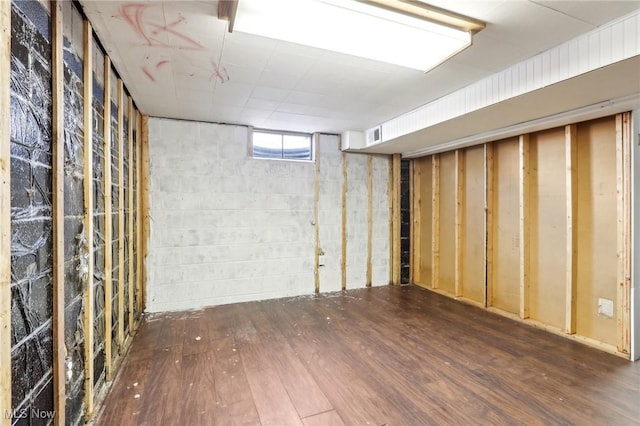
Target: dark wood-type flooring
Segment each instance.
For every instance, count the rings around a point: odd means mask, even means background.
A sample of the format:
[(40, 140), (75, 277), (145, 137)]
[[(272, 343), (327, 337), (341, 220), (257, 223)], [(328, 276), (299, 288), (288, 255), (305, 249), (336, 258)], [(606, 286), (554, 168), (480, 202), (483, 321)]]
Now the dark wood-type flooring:
[(413, 286), (353, 290), (341, 293), (219, 306), (202, 310), (151, 316), (143, 323), (96, 421), (98, 425), (219, 425), (236, 424), (275, 425), (420, 425), (424, 424), (617, 425), (640, 424), (640, 362), (634, 363)]

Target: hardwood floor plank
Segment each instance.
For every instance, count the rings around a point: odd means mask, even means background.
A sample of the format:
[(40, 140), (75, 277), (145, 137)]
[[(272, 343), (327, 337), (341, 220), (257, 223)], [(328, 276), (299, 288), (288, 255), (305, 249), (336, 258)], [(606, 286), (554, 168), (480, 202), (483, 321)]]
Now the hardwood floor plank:
[(265, 347), (259, 343), (245, 344), (240, 347), (240, 352), (246, 375), (262, 426), (273, 425), (302, 425), (300, 418), (284, 386), (276, 369), (263, 357)]
[(155, 315), (144, 321), (100, 414), (96, 425), (271, 424), (339, 425), (489, 424), (496, 425), (601, 424), (632, 425), (640, 420), (640, 363), (631, 363), (614, 356), (475, 307), (466, 305), (414, 286), (388, 286), (327, 294), (213, 307), (199, 311)]
[(325, 412), (307, 417), (302, 419), (304, 426), (344, 426), (345, 424), (341, 418), (335, 410)]
[(213, 366), (215, 364), (213, 355), (205, 352), (201, 352), (190, 355), (183, 356), (181, 394), (181, 398), (182, 406), (180, 416), (180, 423), (184, 425), (198, 425), (207, 426), (213, 424), (217, 414), (216, 400), (215, 377)]

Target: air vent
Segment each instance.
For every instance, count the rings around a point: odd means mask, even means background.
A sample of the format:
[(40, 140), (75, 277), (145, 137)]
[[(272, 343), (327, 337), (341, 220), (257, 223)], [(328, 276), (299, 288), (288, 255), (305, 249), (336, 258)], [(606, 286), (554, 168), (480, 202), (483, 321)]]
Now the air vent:
[(377, 126), (377, 127), (370, 129), (366, 131), (366, 142), (367, 146), (369, 146), (382, 142), (382, 136), (381, 132), (382, 132), (381, 126)]

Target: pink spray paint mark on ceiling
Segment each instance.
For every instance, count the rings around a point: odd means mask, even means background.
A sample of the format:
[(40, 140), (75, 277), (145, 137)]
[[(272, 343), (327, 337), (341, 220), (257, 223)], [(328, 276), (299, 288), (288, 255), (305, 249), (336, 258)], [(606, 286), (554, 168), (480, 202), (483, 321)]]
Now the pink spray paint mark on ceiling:
[[(133, 30), (148, 46), (192, 50), (205, 50), (206, 48), (195, 40), (176, 28), (175, 27), (181, 24), (186, 24), (187, 20), (181, 15), (176, 19), (165, 25), (148, 17), (145, 12), (157, 5), (149, 4), (132, 3), (123, 5), (119, 10), (117, 17), (125, 21)], [(173, 41), (163, 41), (158, 38), (162, 33), (172, 37)]]

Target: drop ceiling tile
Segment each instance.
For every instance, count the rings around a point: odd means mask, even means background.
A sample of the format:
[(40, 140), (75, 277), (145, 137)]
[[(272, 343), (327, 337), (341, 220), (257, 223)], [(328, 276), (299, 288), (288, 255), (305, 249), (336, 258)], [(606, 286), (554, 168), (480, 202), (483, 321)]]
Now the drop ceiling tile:
[(267, 119), (273, 112), (273, 110), (268, 110), (256, 108), (252, 108), (246, 107), (242, 110), (242, 115), (254, 119)]
[(260, 99), (269, 101), (280, 102), (284, 100), (288, 95), (291, 91), (277, 88), (271, 87), (256, 86), (251, 94), (251, 98)]
[(261, 74), (256, 84), (260, 86), (266, 86), (286, 90), (288, 91), (294, 88), (303, 75), (295, 72), (283, 71), (274, 71), (264, 70)]
[(272, 101), (251, 97), (247, 102), (245, 106), (247, 108), (259, 109), (273, 111), (277, 108), (280, 103), (279, 101)]
[(327, 117), (330, 115), (330, 111), (327, 109), (310, 105), (306, 105), (287, 103), (283, 103), (278, 106), (276, 112), (282, 112), (303, 115), (309, 115), (319, 117)]
[(255, 85), (258, 81), (262, 73), (262, 69), (254, 67), (247, 67), (239, 66), (228, 64), (224, 64), (228, 73), (230, 81), (241, 83), (251, 84)]
[(219, 102), (225, 105), (244, 106), (249, 98), (253, 89), (252, 85), (241, 83), (235, 83), (230, 81), (223, 84), (217, 84), (213, 97), (214, 102)]
[(191, 91), (195, 92), (208, 93), (210, 97), (212, 96), (217, 83), (216, 79), (209, 77), (205, 77), (193, 75), (180, 75), (175, 78), (176, 84), (176, 92), (179, 96), (183, 91)]

